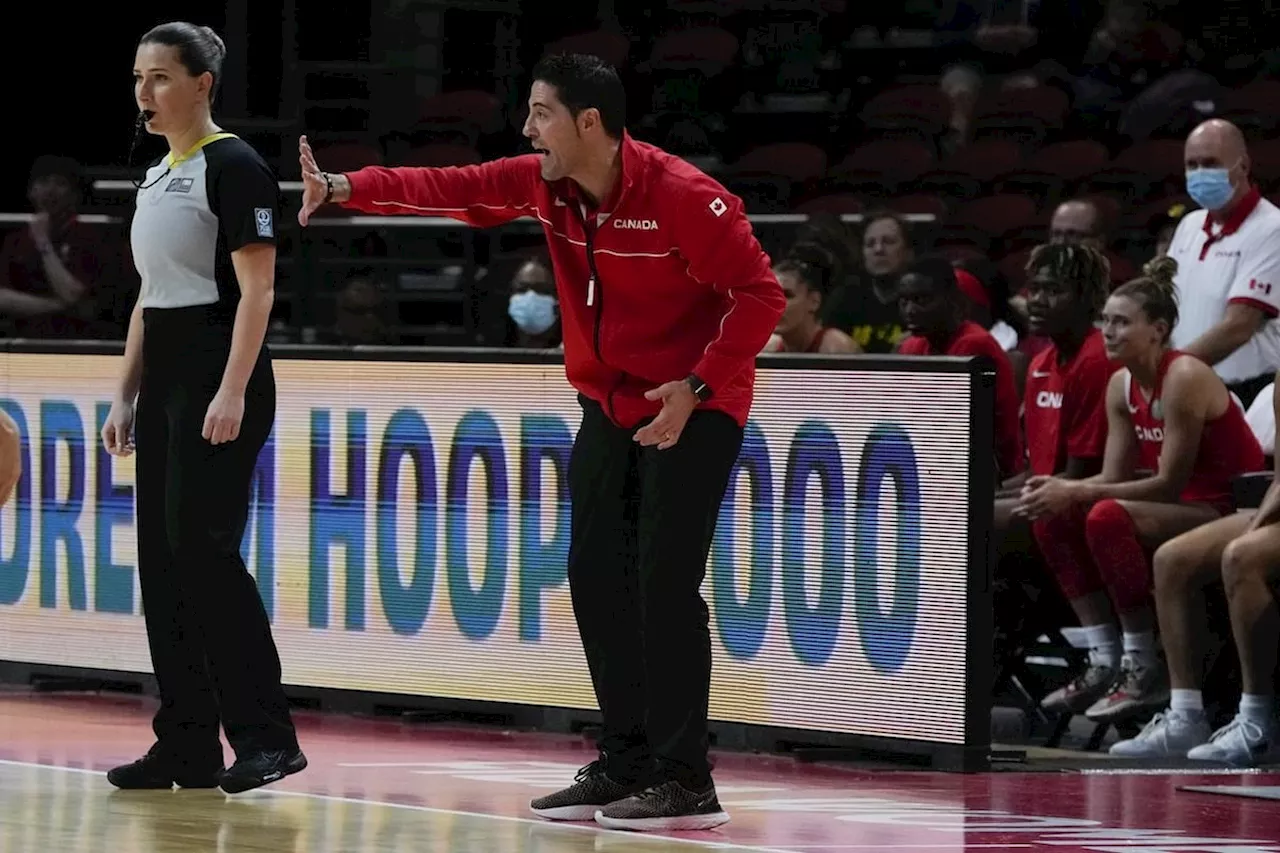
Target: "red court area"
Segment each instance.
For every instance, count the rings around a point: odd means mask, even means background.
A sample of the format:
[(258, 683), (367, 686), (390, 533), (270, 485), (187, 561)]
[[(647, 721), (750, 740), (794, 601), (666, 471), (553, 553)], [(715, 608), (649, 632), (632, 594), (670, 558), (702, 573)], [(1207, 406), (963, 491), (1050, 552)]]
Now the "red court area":
[[(1002, 771), (969, 775), (904, 770), (874, 771), (800, 763), (786, 758), (719, 754), (717, 774), (720, 797), (733, 819), (723, 830), (661, 838), (600, 830), (587, 823), (572, 830), (552, 830), (526, 810), (530, 798), (565, 784), (593, 754), (582, 738), (422, 725), (325, 714), (300, 714), (299, 726), (310, 769), (275, 786), (235, 798), (242, 814), (256, 806), (265, 815), (286, 800), (315, 809), (393, 811), (407, 846), (377, 844), (315, 817), (310, 822), (310, 836), (296, 848), (315, 851), (404, 849), (454, 851), (696, 850), (747, 851), (966, 851), (970, 850), (1165, 851), (1172, 853), (1280, 853), (1280, 801), (1180, 791), (1182, 785), (1280, 786), (1280, 776), (1260, 774), (1151, 775), (1131, 772), (1099, 773)], [(0, 829), (23, 820), (11, 813), (22, 796), (57, 789), (64, 801), (71, 782), (86, 811), (114, 794), (101, 773), (115, 764), (136, 757), (150, 745), (150, 701), (130, 697), (45, 695), (21, 692), (0, 695), (0, 765), (8, 806), (0, 805)], [(165, 801), (177, 810), (180, 796), (208, 803), (210, 792), (178, 792)], [(437, 831), (444, 820), (453, 828), (447, 839)], [(163, 815), (168, 806), (151, 802), (147, 808)]]

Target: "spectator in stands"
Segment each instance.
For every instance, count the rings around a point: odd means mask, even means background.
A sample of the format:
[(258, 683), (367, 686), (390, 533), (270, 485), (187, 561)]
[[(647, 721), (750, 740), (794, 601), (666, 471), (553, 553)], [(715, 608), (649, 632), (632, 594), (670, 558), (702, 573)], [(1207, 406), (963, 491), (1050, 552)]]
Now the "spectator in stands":
[(966, 319), (955, 270), (945, 257), (927, 255), (908, 266), (897, 287), (898, 303), (904, 325), (911, 335), (902, 342), (900, 352), (905, 355), (986, 356), (993, 360), (996, 372), (995, 437), (994, 455), (999, 481), (1015, 476), (1023, 470), (1024, 464), (1018, 395), (1011, 365), (1005, 352), (990, 334), (980, 326)]
[(899, 316), (896, 290), (899, 278), (915, 256), (906, 221), (896, 213), (881, 210), (866, 217), (861, 243), (864, 277), (849, 281), (833, 297), (825, 321), (828, 326), (849, 331), (849, 335), (863, 351), (870, 353), (887, 353), (895, 350), (905, 335)]
[(382, 289), (366, 274), (357, 274), (347, 279), (337, 295), (335, 302), (335, 321), (330, 342), (341, 345), (358, 346), (394, 345), (398, 342), (386, 319), (386, 305)]
[(67, 157), (43, 156), (33, 164), (27, 192), (35, 214), (28, 228), (10, 233), (0, 248), (0, 314), (9, 320), (12, 332), (17, 337), (41, 339), (93, 338), (97, 336), (98, 292), (112, 293), (111, 283), (100, 281), (108, 253), (93, 228), (77, 220), (77, 210), (82, 194), (80, 165)]
[(1058, 205), (1052, 215), (1050, 223), (1050, 243), (1068, 243), (1088, 244), (1103, 252), (1107, 249), (1102, 212), (1094, 202), (1088, 199), (1071, 199)]
[(1280, 313), (1280, 209), (1264, 198), (1251, 180), (1251, 163), (1243, 135), (1235, 125), (1215, 118), (1198, 126), (1185, 140), (1187, 194), (1203, 209), (1186, 214), (1179, 223), (1167, 252), (1178, 264), (1177, 284), (1182, 304), (1182, 319), (1173, 332), (1173, 346), (1207, 362), (1247, 407), (1280, 365), (1280, 324), (1273, 322)]
[(775, 332), (766, 345), (764, 352), (789, 353), (855, 354), (861, 351), (855, 342), (841, 330), (823, 324), (820, 318), (821, 310), (830, 290), (835, 260), (830, 252), (815, 243), (799, 243), (773, 268), (787, 300), (786, 307)]
[(523, 262), (514, 275), (511, 283), (508, 307), (508, 315), (514, 326), (514, 331), (507, 341), (509, 346), (533, 349), (552, 349), (562, 346), (560, 319), (554, 279), (549, 262), (540, 256), (534, 256)]
[[(1172, 685), (1169, 709), (1153, 718), (1137, 737), (1114, 744), (1110, 753), (1127, 757), (1182, 757), (1246, 766), (1280, 759), (1280, 743), (1274, 705), (1274, 673), (1280, 641), (1280, 619), (1272, 586), (1280, 575), (1280, 479), (1274, 479), (1257, 511), (1233, 512), (1161, 545), (1154, 558), (1155, 593), (1160, 627)], [(1243, 679), (1243, 690), (1236, 718), (1212, 735), (1205, 713), (1201, 686), (1204, 675), (1206, 624), (1205, 598), (1209, 587), (1220, 578), (1224, 582)]]
[(1101, 474), (1087, 479), (1030, 476), (1016, 511), (1032, 520), (1039, 547), (1069, 600), (1093, 599), (1076, 611), (1094, 616), (1084, 624), (1093, 646), (1105, 648), (1116, 641), (1112, 605), (1124, 632), (1120, 665), (1109, 686), (1098, 686), (1103, 672), (1093, 672), (1076, 693), (1091, 692), (1100, 697), (1085, 712), (1090, 719), (1109, 722), (1163, 708), (1169, 699), (1167, 672), (1157, 656), (1148, 554), (1151, 548), (1232, 511), (1232, 478), (1264, 467), (1262, 451), (1222, 382), (1203, 362), (1170, 348), (1169, 336), (1179, 317), (1172, 276), (1177, 266), (1168, 257), (1147, 263), (1143, 276), (1121, 286), (1109, 297), (1103, 312), (1103, 334), (1108, 355), (1124, 367), (1112, 376), (1107, 392), (1108, 436)]

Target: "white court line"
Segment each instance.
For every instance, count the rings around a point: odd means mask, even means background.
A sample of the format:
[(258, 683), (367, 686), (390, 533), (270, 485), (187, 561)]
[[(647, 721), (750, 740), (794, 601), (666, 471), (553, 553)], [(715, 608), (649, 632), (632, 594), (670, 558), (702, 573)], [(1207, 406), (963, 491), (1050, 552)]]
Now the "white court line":
[[(743, 845), (731, 842), (684, 838), (677, 836), (646, 834), (573, 823), (551, 822), (543, 819), (498, 815), (374, 800), (281, 790), (258, 789), (227, 798), (241, 801), (266, 796), (290, 796), (332, 802), (339, 802), (367, 806), (378, 806), (426, 813), (468, 817), (534, 825), (549, 829), (588, 832), (598, 835), (624, 837), (639, 843), (681, 844), (736, 853), (794, 853), (805, 848), (784, 848)], [(102, 776), (107, 774), (103, 771), (47, 764), (0, 759), (0, 765), (14, 766)]]

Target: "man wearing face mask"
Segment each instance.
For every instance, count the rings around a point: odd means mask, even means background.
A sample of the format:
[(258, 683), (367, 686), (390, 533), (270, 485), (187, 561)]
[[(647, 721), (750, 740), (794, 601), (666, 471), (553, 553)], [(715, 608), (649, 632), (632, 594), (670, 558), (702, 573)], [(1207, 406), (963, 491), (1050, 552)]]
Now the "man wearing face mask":
[(512, 281), (507, 313), (517, 329), (510, 344), (517, 348), (538, 349), (558, 348), (561, 344), (558, 304), (551, 270), (545, 262), (537, 258), (531, 258), (522, 264)]
[(1184, 215), (1174, 234), (1167, 253), (1179, 263), (1176, 279), (1180, 304), (1180, 320), (1172, 335), (1172, 347), (1200, 357), (1213, 368), (1246, 407), (1263, 387), (1271, 382), (1280, 363), (1280, 325), (1273, 321), (1280, 315), (1280, 210), (1263, 198), (1250, 179), (1251, 165), (1244, 138), (1238, 128), (1226, 121), (1214, 118), (1199, 125), (1188, 137), (1185, 146), (1187, 192), (1200, 209)]

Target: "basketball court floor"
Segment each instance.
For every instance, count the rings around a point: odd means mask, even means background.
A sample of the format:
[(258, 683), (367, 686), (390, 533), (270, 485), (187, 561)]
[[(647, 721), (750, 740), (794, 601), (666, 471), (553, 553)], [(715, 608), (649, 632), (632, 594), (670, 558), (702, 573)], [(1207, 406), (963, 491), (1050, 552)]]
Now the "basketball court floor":
[(663, 837), (544, 822), (527, 813), (528, 799), (565, 784), (592, 755), (581, 738), (448, 728), (321, 714), (300, 714), (300, 733), (311, 768), (272, 787), (230, 798), (217, 791), (117, 792), (104, 780), (105, 769), (142, 754), (150, 745), (150, 702), (135, 698), (17, 693), (0, 694), (0, 853), (337, 853), (482, 853), (578, 853), (582, 851), (641, 853), (716, 851), (723, 853), (940, 853), (970, 851), (1164, 851), (1176, 853), (1280, 853), (1280, 800), (1179, 790), (1185, 786), (1225, 787), (1236, 794), (1270, 785), (1280, 795), (1280, 775), (1204, 773), (1193, 775), (1003, 771), (971, 776), (918, 771), (873, 771), (801, 764), (788, 759), (726, 754), (718, 756), (718, 792), (733, 821), (718, 831)]

